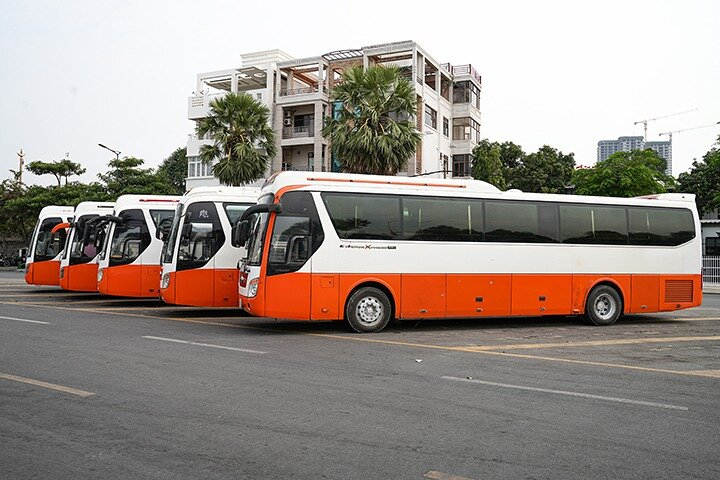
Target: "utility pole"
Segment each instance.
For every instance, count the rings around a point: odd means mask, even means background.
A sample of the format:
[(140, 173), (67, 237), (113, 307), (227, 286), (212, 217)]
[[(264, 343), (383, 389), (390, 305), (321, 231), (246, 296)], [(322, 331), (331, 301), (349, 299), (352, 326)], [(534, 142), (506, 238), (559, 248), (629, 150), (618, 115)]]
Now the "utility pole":
[(18, 180), (18, 181), (21, 185), (22, 183), (22, 179), (24, 164), (24, 159), (25, 155), (23, 152), (22, 147), (19, 152), (17, 154), (19, 158)]

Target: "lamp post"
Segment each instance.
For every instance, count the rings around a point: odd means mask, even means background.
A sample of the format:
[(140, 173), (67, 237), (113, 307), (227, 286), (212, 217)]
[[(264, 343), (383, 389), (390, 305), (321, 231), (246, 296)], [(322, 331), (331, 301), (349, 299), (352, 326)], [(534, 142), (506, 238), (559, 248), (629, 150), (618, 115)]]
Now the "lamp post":
[(114, 150), (100, 143), (98, 143), (98, 146), (105, 149), (110, 151), (116, 155), (116, 160), (119, 160), (119, 154), (122, 152)]

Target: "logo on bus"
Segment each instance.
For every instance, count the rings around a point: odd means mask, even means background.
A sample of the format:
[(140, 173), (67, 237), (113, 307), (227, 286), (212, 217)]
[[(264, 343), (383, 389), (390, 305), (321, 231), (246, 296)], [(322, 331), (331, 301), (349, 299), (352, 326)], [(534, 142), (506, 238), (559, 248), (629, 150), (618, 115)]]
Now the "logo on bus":
[(398, 248), (395, 246), (384, 246), (367, 244), (363, 245), (347, 245), (341, 244), (339, 248), (354, 249), (361, 249), (365, 250), (369, 249), (374, 250), (395, 250)]

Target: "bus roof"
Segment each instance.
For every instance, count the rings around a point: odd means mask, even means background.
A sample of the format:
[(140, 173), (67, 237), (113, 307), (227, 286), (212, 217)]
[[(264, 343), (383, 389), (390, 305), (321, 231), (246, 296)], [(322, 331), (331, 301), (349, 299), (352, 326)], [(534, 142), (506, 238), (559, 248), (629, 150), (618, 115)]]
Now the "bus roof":
[(268, 178), (263, 187), (263, 191), (275, 193), (291, 186), (330, 191), (352, 191), (395, 194), (404, 193), (459, 197), (475, 197), (493, 199), (531, 200), (564, 203), (597, 203), (610, 205), (679, 207), (695, 209), (695, 195), (685, 193), (668, 193), (629, 198), (537, 193), (527, 193), (515, 189), (503, 191), (486, 182), (469, 179), (438, 179), (434, 178), (389, 176), (312, 172), (287, 172), (277, 173)]
[(184, 194), (181, 201), (183, 203), (195, 202), (202, 200), (228, 200), (237, 199), (254, 203), (256, 202), (260, 193), (260, 188), (256, 187), (242, 187), (220, 186), (200, 186), (191, 189)]
[(181, 198), (180, 196), (164, 195), (148, 195), (128, 194), (119, 196), (115, 203), (115, 210), (116, 212), (129, 207), (130, 206), (142, 206), (165, 207), (173, 210)]
[(58, 215), (64, 215), (68, 214), (72, 217), (74, 210), (74, 208), (70, 206), (63, 206), (51, 205), (42, 208), (38, 218), (44, 218), (53, 216)]
[(112, 210), (114, 206), (114, 202), (96, 202), (86, 201), (78, 204), (74, 211), (75, 219), (84, 214), (92, 214), (105, 213), (112, 214)]

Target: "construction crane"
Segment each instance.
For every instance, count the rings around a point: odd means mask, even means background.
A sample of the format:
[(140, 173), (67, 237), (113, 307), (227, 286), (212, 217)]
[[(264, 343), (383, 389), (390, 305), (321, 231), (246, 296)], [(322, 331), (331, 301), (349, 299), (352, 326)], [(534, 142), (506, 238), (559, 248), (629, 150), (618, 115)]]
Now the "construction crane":
[(648, 122), (656, 121), (657, 120), (670, 117), (687, 113), (692, 112), (698, 110), (697, 108), (689, 110), (657, 117), (643, 120), (634, 122), (634, 126), (635, 125), (642, 123), (644, 127), (644, 141), (647, 142), (647, 126)]
[(700, 126), (693, 127), (667, 132), (659, 133), (660, 136), (667, 135), (669, 136), (669, 140), (671, 144), (672, 142), (672, 137), (674, 133), (678, 133), (693, 130), (710, 127), (712, 126), (719, 125), (720, 121), (717, 122)]

